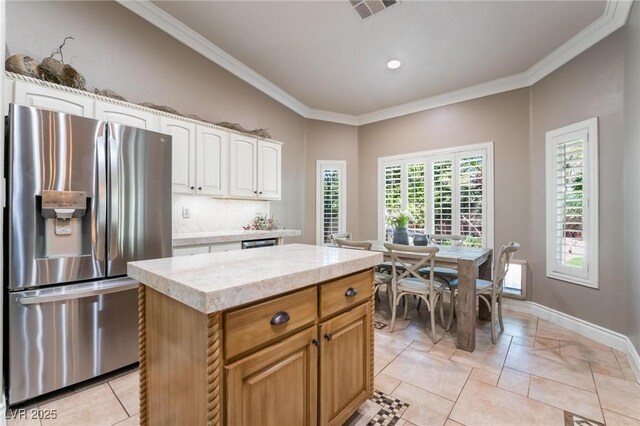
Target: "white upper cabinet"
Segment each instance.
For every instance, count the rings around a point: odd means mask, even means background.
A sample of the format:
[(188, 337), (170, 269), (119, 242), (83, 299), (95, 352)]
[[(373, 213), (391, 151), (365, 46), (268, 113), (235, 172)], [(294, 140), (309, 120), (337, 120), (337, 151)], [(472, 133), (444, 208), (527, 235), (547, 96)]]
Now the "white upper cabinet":
[(242, 135), (232, 134), (230, 142), (230, 182), (229, 195), (237, 197), (247, 197), (256, 198), (258, 194), (257, 187), (257, 147), (258, 143), (257, 139)]
[(94, 118), (94, 100), (77, 94), (62, 92), (58, 90), (16, 80), (14, 92), (14, 103), (68, 114), (90, 118)]
[(196, 193), (205, 195), (220, 196), (227, 195), (228, 191), (229, 133), (216, 129), (203, 126), (197, 126), (196, 141)]
[(281, 199), (281, 144), (260, 140), (257, 147), (258, 151), (258, 163), (257, 167), (258, 183), (257, 187), (258, 193), (258, 197), (268, 199)]
[(176, 119), (161, 117), (160, 122), (160, 129), (161, 133), (172, 135), (172, 184), (173, 192), (178, 193), (194, 193), (195, 189), (195, 152), (196, 126), (191, 123)]
[(117, 105), (106, 102), (95, 101), (95, 118), (101, 120), (108, 121), (127, 126), (155, 131), (160, 131), (160, 117), (151, 113), (129, 107)]

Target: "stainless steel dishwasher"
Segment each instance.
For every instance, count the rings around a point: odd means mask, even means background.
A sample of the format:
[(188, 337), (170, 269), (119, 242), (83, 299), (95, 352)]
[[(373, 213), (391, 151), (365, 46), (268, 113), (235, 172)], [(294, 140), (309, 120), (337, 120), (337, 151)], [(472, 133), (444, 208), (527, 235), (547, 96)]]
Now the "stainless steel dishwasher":
[(242, 249), (249, 249), (265, 247), (273, 246), (278, 245), (278, 240), (277, 238), (273, 238), (271, 239), (264, 239), (254, 240), (242, 241)]

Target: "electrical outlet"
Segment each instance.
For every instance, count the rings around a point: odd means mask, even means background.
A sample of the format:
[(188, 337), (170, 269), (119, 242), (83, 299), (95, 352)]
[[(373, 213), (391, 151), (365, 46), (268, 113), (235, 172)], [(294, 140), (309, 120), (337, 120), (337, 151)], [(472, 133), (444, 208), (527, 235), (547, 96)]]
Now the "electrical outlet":
[(184, 206), (182, 208), (182, 217), (186, 219), (188, 219), (192, 216), (190, 214), (190, 210), (188, 207)]

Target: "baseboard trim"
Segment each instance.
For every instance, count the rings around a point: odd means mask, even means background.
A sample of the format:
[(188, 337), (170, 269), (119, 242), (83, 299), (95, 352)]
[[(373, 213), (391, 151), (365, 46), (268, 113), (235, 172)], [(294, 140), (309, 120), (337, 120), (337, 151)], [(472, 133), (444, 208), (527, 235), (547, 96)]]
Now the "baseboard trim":
[(556, 310), (534, 302), (511, 299), (504, 298), (504, 304), (505, 308), (518, 312), (531, 314), (535, 316), (563, 327), (569, 330), (598, 342), (619, 350), (625, 353), (634, 372), (637, 380), (640, 381), (640, 355), (630, 340), (627, 336)]

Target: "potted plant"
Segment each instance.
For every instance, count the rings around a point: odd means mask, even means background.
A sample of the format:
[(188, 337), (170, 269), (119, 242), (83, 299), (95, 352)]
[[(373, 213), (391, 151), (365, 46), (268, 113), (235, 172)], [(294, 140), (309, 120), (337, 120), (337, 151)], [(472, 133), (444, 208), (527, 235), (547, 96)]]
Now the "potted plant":
[(409, 238), (407, 228), (407, 226), (410, 222), (415, 220), (414, 216), (407, 210), (399, 211), (387, 213), (387, 223), (394, 228), (393, 237), (393, 244), (400, 244), (409, 245)]

